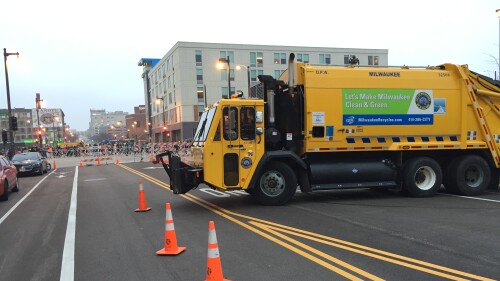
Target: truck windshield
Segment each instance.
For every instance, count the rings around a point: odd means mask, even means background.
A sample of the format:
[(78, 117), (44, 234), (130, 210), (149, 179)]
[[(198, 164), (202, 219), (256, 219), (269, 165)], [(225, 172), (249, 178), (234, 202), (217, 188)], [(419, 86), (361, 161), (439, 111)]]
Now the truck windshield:
[(193, 143), (198, 142), (204, 142), (206, 139), (211, 124), (217, 107), (214, 107), (209, 110), (202, 113), (196, 132), (193, 139)]

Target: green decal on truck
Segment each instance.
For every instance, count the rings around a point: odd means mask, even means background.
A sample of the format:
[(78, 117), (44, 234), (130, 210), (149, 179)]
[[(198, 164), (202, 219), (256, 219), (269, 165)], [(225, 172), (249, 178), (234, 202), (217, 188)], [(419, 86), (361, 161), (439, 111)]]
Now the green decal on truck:
[(398, 89), (342, 89), (343, 116), (343, 125), (406, 125), (410, 124), (421, 125), (433, 124), (433, 115), (434, 111), (432, 90)]

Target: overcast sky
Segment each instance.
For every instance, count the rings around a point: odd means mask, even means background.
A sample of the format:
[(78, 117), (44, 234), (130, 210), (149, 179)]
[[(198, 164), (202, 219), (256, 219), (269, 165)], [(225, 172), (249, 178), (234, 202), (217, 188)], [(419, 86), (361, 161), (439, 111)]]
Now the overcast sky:
[[(35, 108), (35, 93), (40, 93), (48, 108), (60, 108), (66, 113), (66, 122), (72, 129), (87, 130), (90, 119), (89, 109), (133, 112), (133, 107), (144, 103), (141, 68), (136, 65), (141, 58), (162, 58), (177, 41), (298, 46), (389, 49), (389, 65), (411, 65), (422, 66), (446, 63), (468, 64), (471, 69), (492, 77), (498, 68), (494, 60), (499, 56), (499, 21), (495, 12), (500, 6), (500, 1), (486, 0), (471, 1), (453, 0), (385, 1), (354, 0), (344, 1), (295, 1), (254, 0), (250, 1), (154, 1), (150, 0), (132, 1), (91, 0), (83, 1), (53, 0), (17, 0), (3, 3), (0, 13), (0, 47), (8, 52), (19, 52), (22, 58), (8, 57), (11, 104), (13, 108)], [(6, 100), (5, 75), (1, 70), (0, 81), (0, 108), (7, 108)]]

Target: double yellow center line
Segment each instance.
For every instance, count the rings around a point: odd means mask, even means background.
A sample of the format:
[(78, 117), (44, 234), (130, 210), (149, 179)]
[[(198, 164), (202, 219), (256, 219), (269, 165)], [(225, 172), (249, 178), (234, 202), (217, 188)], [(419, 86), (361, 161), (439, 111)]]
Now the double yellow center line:
[[(290, 237), (293, 236), (312, 241), (383, 261), (452, 280), (484, 280), (492, 281), (494, 280), (461, 271), (384, 251), (339, 239), (279, 224), (230, 211), (191, 194), (184, 194), (180, 196), (229, 220), (308, 259), (350, 280), (383, 280), (383, 279), (352, 265), (305, 244)], [(121, 164), (117, 165), (170, 191), (170, 186), (155, 178), (136, 170)]]

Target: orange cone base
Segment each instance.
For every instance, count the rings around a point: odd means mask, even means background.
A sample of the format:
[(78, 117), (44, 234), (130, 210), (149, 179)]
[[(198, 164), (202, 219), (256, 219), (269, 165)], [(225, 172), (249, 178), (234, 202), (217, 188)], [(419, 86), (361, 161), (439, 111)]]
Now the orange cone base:
[(136, 212), (146, 212), (151, 210), (151, 208), (147, 207), (149, 208), (143, 209), (139, 209), (139, 208), (134, 211)]
[[(221, 280), (226, 281), (233, 281), (229, 279), (224, 279), (224, 278)], [(205, 279), (205, 281), (210, 281), (207, 279)]]
[(177, 255), (186, 250), (186, 247), (177, 247), (177, 249), (175, 250), (168, 250), (168, 251), (164, 248), (156, 252), (157, 255)]

